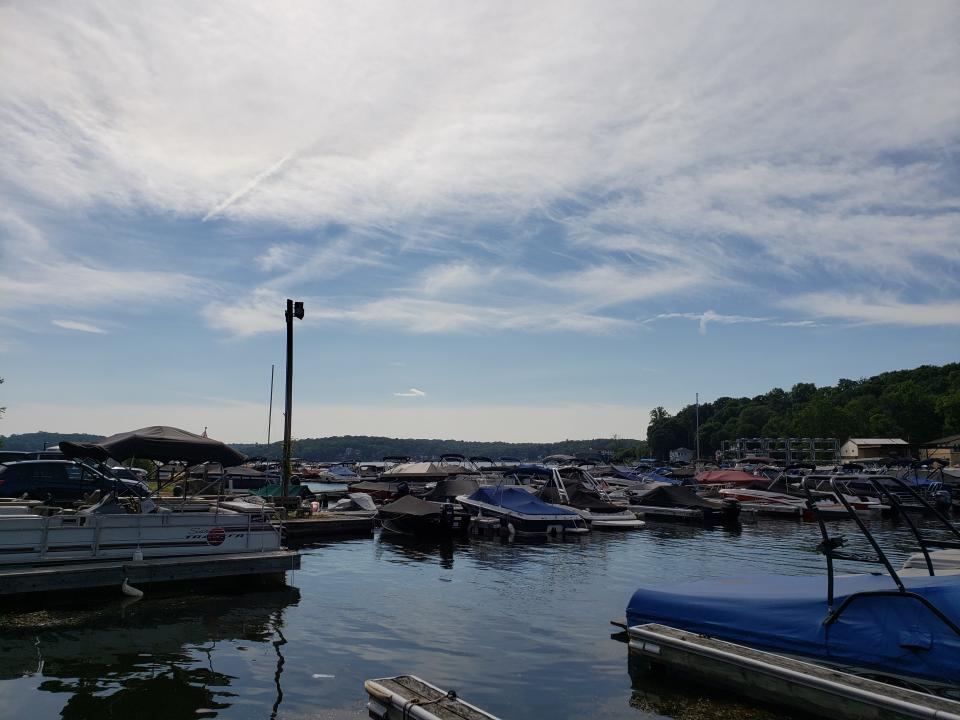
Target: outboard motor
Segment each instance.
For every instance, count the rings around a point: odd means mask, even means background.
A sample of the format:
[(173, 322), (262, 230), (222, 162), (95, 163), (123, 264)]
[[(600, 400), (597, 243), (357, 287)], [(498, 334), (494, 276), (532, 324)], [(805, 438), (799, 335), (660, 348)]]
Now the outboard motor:
[(455, 516), (454, 515), (454, 506), (450, 503), (443, 503), (441, 511), (441, 519), (440, 517), (441, 526), (448, 529), (453, 528)]
[(410, 494), (410, 489), (408, 483), (403, 481), (398, 483), (397, 490), (397, 498), (402, 497)]

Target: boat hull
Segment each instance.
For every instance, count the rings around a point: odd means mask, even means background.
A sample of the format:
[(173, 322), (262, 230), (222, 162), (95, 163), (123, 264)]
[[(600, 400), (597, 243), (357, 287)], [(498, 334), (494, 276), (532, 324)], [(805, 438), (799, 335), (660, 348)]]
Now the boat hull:
[(513, 534), (520, 537), (544, 537), (582, 534), (590, 531), (585, 522), (578, 514), (569, 512), (555, 515), (531, 515), (461, 496), (456, 499), (471, 517), (488, 517), (499, 518), (509, 530), (511, 525)]
[(281, 548), (280, 532), (270, 524), (267, 516), (229, 512), (185, 513), (162, 512), (146, 514), (106, 514), (41, 516), (29, 514), (0, 517), (0, 565), (50, 563), (137, 558), (211, 555), (276, 550)]

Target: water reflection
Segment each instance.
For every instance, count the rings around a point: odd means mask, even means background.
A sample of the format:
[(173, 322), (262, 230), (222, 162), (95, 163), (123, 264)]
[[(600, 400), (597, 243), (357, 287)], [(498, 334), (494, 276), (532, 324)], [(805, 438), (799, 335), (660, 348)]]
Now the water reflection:
[(376, 559), (385, 559), (391, 561), (412, 562), (416, 563), (438, 561), (440, 566), (445, 569), (452, 569), (454, 564), (454, 553), (456, 549), (468, 546), (468, 541), (459, 538), (443, 537), (429, 539), (403, 536), (398, 534), (381, 532), (377, 540)]
[(243, 663), (227, 654), (214, 652), (222, 644), (233, 644), (241, 654), (253, 647), (272, 644), (277, 652), (273, 686), (275, 715), (282, 700), (281, 684), (284, 609), (299, 602), (299, 592), (291, 588), (266, 593), (145, 600), (127, 608), (119, 600), (97, 610), (68, 613), (19, 613), (6, 616), (7, 630), (0, 639), (0, 679), (37, 678), (40, 692), (65, 695), (60, 715), (63, 719), (157, 717), (168, 719), (211, 717), (235, 703), (238, 693), (232, 686)]
[(658, 668), (652, 668), (644, 659), (628, 654), (628, 671), (631, 682), (630, 706), (642, 712), (683, 720), (791, 720), (802, 718), (806, 716), (787, 713), (781, 708), (767, 710), (753, 703), (745, 703), (727, 693), (692, 682), (690, 678), (670, 673)]

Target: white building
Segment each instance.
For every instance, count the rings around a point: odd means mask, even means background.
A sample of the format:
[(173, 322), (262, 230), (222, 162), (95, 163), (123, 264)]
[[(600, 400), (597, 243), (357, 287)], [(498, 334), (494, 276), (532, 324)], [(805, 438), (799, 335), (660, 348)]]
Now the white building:
[(887, 457), (892, 455), (898, 457), (908, 454), (909, 446), (907, 442), (898, 438), (851, 438), (839, 448), (841, 460), (852, 460)]
[(693, 452), (691, 449), (680, 447), (669, 452), (669, 458), (670, 462), (690, 462), (693, 458)]

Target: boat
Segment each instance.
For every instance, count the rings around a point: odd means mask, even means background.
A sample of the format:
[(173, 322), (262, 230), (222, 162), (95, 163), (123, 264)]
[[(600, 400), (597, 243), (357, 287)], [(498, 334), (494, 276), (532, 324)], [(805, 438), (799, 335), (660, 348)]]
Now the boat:
[[(214, 555), (273, 551), (281, 548), (281, 532), (270, 521), (269, 508), (262, 506), (252, 511), (238, 511), (210, 501), (186, 503), (186, 499), (164, 506), (152, 498), (127, 493), (123, 484), (118, 483), (116, 488), (77, 510), (8, 504), (0, 519), (0, 565), (44, 565), (105, 560)], [(228, 446), (175, 428), (156, 426), (114, 436), (96, 444), (61, 442), (60, 447), (65, 456), (93, 472), (103, 472), (109, 458), (182, 459), (188, 462), (218, 462), (226, 466), (239, 465), (245, 458)]]
[(589, 529), (584, 519), (574, 510), (545, 503), (527, 490), (517, 486), (479, 486), (471, 495), (461, 495), (456, 498), (458, 502), (470, 515), (473, 522), (481, 518), (499, 519), (501, 525), (509, 536), (527, 538), (559, 537), (587, 533)]
[(470, 516), (456, 501), (457, 495), (469, 495), (480, 486), (476, 477), (459, 475), (439, 480), (430, 492), (422, 498), (409, 495), (404, 496), (378, 509), (382, 530), (393, 533), (421, 537), (431, 537), (455, 534), (466, 530)]
[(606, 492), (602, 489), (590, 473), (577, 466), (544, 468), (547, 473), (547, 481), (537, 493), (537, 497), (548, 503), (568, 508), (579, 514), (591, 529), (601, 530), (634, 529), (642, 527), (645, 523), (637, 518), (636, 514), (623, 505), (613, 504)]
[(690, 487), (669, 482), (651, 481), (628, 490), (629, 509), (648, 518), (655, 518), (659, 520), (677, 520), (712, 525), (725, 524), (729, 525), (739, 523), (741, 504), (734, 499), (718, 499), (701, 497)]
[[(654, 623), (764, 651), (798, 657), (876, 677), (887, 677), (936, 690), (960, 684), (960, 574), (938, 574), (929, 552), (931, 548), (960, 548), (960, 532), (943, 514), (936, 514), (951, 540), (927, 538), (913, 522), (908, 522), (925, 560), (926, 574), (897, 571), (870, 531), (840, 491), (840, 478), (833, 478), (830, 485), (875, 554), (871, 555), (846, 552), (842, 536), (831, 536), (822, 518), (815, 514), (823, 540), (817, 547), (826, 557), (827, 577), (781, 575), (736, 577), (642, 587), (634, 593), (627, 606), (627, 624), (631, 627)], [(886, 572), (837, 575), (834, 568), (836, 560), (878, 563)], [(897, 479), (903, 490), (909, 486)]]

